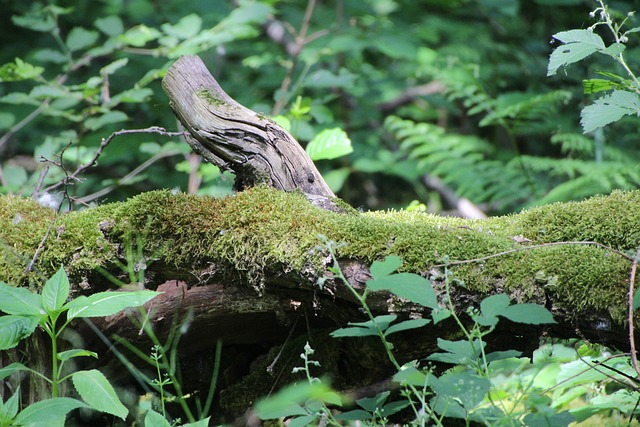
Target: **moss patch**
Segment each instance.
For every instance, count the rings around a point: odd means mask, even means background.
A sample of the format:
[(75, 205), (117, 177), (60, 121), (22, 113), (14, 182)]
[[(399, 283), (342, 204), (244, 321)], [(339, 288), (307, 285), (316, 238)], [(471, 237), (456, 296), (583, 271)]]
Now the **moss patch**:
[[(341, 256), (370, 262), (394, 253), (404, 258), (403, 271), (427, 272), (446, 257), (453, 261), (477, 258), (541, 243), (559, 241), (596, 241), (621, 250), (633, 250), (640, 239), (640, 192), (617, 192), (607, 197), (598, 197), (579, 203), (558, 204), (532, 209), (520, 214), (482, 220), (447, 218), (413, 212), (377, 212), (358, 214), (339, 214), (314, 208), (299, 192), (286, 193), (259, 186), (234, 196), (219, 199), (160, 191), (145, 193), (126, 201), (59, 216), (55, 220), (44, 248), (37, 258), (36, 273), (24, 276), (24, 267), (37, 248), (54, 214), (31, 201), (7, 196), (0, 197), (0, 239), (3, 243), (0, 261), (0, 275), (8, 282), (24, 284), (48, 276), (63, 263), (73, 277), (83, 278), (99, 266), (110, 267), (115, 259), (121, 259), (125, 246), (141, 240), (147, 258), (195, 272), (208, 270), (217, 278), (234, 279), (260, 290), (266, 274), (271, 280), (286, 273), (305, 283), (324, 272), (323, 257), (315, 248), (320, 234), (347, 245), (339, 251)], [(506, 291), (516, 300), (540, 300), (551, 292), (555, 302), (566, 311), (578, 314), (609, 310), (616, 319), (623, 320), (629, 261), (612, 252), (592, 246), (570, 245), (532, 249), (457, 267), (454, 271), (470, 289), (483, 292)], [(513, 236), (522, 236), (531, 242), (518, 243)]]

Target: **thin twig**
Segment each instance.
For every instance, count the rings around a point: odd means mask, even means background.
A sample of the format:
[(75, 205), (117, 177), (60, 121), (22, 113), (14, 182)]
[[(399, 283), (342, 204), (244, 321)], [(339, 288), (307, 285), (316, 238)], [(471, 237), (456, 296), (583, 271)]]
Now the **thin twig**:
[(43, 192), (49, 192), (61, 186), (66, 186), (72, 181), (77, 180), (78, 175), (95, 165), (103, 151), (111, 142), (115, 137), (127, 134), (150, 133), (159, 134), (165, 136), (180, 136), (184, 135), (184, 132), (168, 132), (163, 128), (154, 126), (144, 129), (125, 129), (114, 132), (106, 138), (103, 138), (98, 149), (91, 160), (84, 164), (78, 166), (76, 170), (57, 183), (51, 185), (45, 188)]
[(572, 241), (568, 242), (553, 242), (519, 248), (502, 252), (479, 258), (457, 261), (452, 261), (445, 264), (437, 264), (432, 267), (435, 268), (454, 265), (459, 265), (479, 262), (493, 258), (499, 257), (513, 253), (551, 246), (572, 245), (592, 245), (597, 246), (615, 253), (626, 259), (633, 261), (634, 258), (622, 252), (601, 243), (592, 241)]
[(630, 275), (629, 283), (628, 306), (628, 316), (629, 334), (630, 352), (632, 364), (640, 379), (640, 368), (638, 362), (635, 344), (634, 331), (634, 309), (633, 305), (634, 299), (634, 284), (638, 261), (640, 254), (640, 249), (639, 247), (633, 260)]

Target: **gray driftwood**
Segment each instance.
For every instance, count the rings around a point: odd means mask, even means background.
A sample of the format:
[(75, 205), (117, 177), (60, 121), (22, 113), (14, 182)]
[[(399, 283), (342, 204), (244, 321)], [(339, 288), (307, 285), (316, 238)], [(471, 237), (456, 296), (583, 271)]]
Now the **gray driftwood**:
[(200, 58), (195, 56), (183, 56), (171, 66), (163, 80), (163, 87), (170, 99), (172, 109), (188, 132), (187, 141), (194, 151), (222, 169), (231, 169), (236, 175), (236, 188), (241, 189), (265, 182), (277, 189), (288, 191), (299, 189), (307, 194), (332, 198), (333, 194), (304, 150), (290, 134), (270, 119), (241, 105), (227, 95), (210, 73)]

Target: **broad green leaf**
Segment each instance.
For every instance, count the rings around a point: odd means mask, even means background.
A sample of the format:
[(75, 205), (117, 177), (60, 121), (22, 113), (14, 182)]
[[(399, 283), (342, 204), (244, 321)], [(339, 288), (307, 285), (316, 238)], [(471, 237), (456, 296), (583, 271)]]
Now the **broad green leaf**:
[(373, 291), (388, 290), (397, 296), (432, 309), (438, 308), (438, 303), (436, 295), (432, 287), (430, 282), (426, 279), (416, 274), (410, 273), (400, 273), (369, 280), (365, 286)]
[(322, 69), (310, 74), (305, 80), (305, 87), (324, 88), (342, 88), (348, 90), (353, 88), (357, 76), (344, 68), (341, 68), (338, 74), (335, 74), (328, 70)]
[(553, 318), (551, 312), (541, 305), (526, 303), (528, 304), (519, 304), (510, 306), (500, 315), (514, 322), (521, 323), (538, 325), (541, 324), (545, 324), (556, 323)]
[(99, 117), (93, 117), (86, 120), (84, 124), (87, 129), (92, 130), (96, 130), (101, 128), (106, 125), (120, 122), (128, 120), (128, 116), (124, 112), (118, 111), (110, 111), (106, 113)]
[(446, 351), (446, 353), (435, 353), (430, 355), (427, 360), (439, 361), (441, 362), (455, 364), (469, 364), (476, 360), (481, 353), (482, 348), (487, 344), (477, 339), (472, 343), (467, 340), (451, 341), (438, 338), (437, 343), (438, 347)]
[(485, 356), (486, 358), (486, 362), (489, 363), (500, 360), (520, 357), (522, 354), (522, 352), (514, 350), (507, 350), (503, 351), (497, 351), (489, 353)]
[(635, 291), (633, 299), (633, 309), (636, 310), (636, 309), (640, 308), (640, 288)]
[(16, 372), (21, 371), (29, 371), (30, 369), (26, 366), (20, 363), (16, 362), (14, 362), (7, 366), (2, 368), (0, 368), (0, 380), (3, 380), (11, 375)]
[(402, 263), (402, 259), (398, 256), (392, 255), (387, 257), (382, 261), (374, 261), (371, 266), (370, 269), (371, 274), (374, 279), (378, 279), (391, 274), (399, 268)]
[(24, 316), (6, 315), (0, 317), (0, 350), (6, 350), (14, 347), (23, 339), (31, 335), (34, 331), (38, 324), (38, 317), (34, 316), (22, 317)]
[(67, 304), (64, 308), (68, 309), (67, 315), (68, 319), (88, 317), (96, 317), (109, 316), (115, 314), (128, 307), (137, 307), (142, 305), (162, 293), (160, 292), (150, 291), (142, 290), (144, 291), (122, 292), (103, 292), (94, 294), (88, 297), (82, 296), (75, 299)]
[(480, 305), (481, 311), (483, 315), (489, 317), (501, 315), (510, 304), (510, 301), (508, 296), (504, 294), (496, 294), (483, 299)]
[(5, 112), (0, 112), (0, 130), (2, 130), (9, 129), (15, 122), (15, 115), (11, 113)]
[(40, 106), (41, 102), (33, 98), (26, 93), (18, 92), (13, 92), (1, 97), (0, 98), (0, 102), (17, 105), (24, 104), (36, 106)]
[(344, 167), (340, 168), (332, 169), (327, 172), (323, 172), (323, 177), (327, 184), (334, 193), (338, 193), (342, 188), (347, 179), (352, 171), (351, 167)]
[(43, 400), (31, 404), (21, 411), (17, 416), (15, 420), (15, 425), (34, 427), (63, 427), (66, 415), (73, 410), (79, 408), (87, 407), (86, 404), (76, 399), (62, 397)]
[(341, 128), (324, 129), (310, 141), (306, 147), (306, 151), (312, 160), (329, 159), (333, 159), (347, 155), (353, 151), (351, 144), (351, 141), (345, 132)]
[(616, 121), (620, 119), (624, 116), (633, 114), (638, 115), (640, 112), (640, 95), (626, 91), (617, 90), (609, 95), (604, 96), (596, 100), (593, 104), (582, 109), (581, 116), (581, 124), (583, 128), (583, 132), (587, 133)]
[(44, 314), (42, 303), (42, 297), (24, 288), (14, 287), (10, 286), (4, 282), (0, 282), (0, 310), (8, 314), (24, 316), (32, 316), (39, 317)]
[(443, 320), (445, 320), (450, 317), (452, 314), (451, 310), (437, 308), (432, 311), (431, 315), (434, 322), (434, 324), (436, 324)]
[(448, 372), (444, 374), (433, 384), (432, 388), (439, 398), (438, 400), (439, 404), (435, 408), (439, 413), (443, 414), (448, 412), (441, 410), (447, 407), (447, 403), (452, 403), (449, 399), (461, 404), (467, 412), (473, 409), (482, 402), (492, 386), (490, 382), (487, 378), (480, 377), (468, 371), (461, 372)]
[(319, 415), (312, 414), (314, 415), (307, 415), (291, 418), (293, 419), (288, 420), (287, 425), (290, 427), (305, 427), (310, 425), (314, 423), (314, 422), (318, 416)]
[(327, 385), (321, 382), (316, 382), (310, 383), (305, 381), (287, 386), (268, 398), (258, 401), (255, 406), (256, 415), (261, 419), (271, 419), (292, 416), (304, 416), (309, 414), (307, 410), (300, 405), (313, 397), (320, 391), (330, 389)]
[(67, 37), (66, 44), (68, 49), (72, 52), (74, 52), (94, 45), (99, 37), (99, 32), (91, 30), (87, 30), (81, 26), (72, 28)]
[[(56, 86), (44, 85), (35, 86), (30, 92), (29, 96), (35, 99), (57, 98), (70, 96), (70, 93), (61, 88)], [(80, 93), (77, 95), (81, 97)]]
[(431, 385), (437, 378), (432, 374), (428, 372), (424, 372), (418, 369), (412, 361), (402, 366), (398, 372), (393, 376), (393, 380), (401, 384), (413, 385), (419, 387), (423, 387), (427, 385)]
[(67, 351), (59, 352), (57, 356), (60, 361), (66, 361), (72, 358), (79, 357), (91, 357), (98, 358), (98, 354), (94, 352), (88, 350), (80, 349), (73, 349)]
[(132, 89), (126, 90), (113, 96), (111, 101), (109, 105), (114, 106), (120, 103), (137, 103), (146, 102), (153, 93), (152, 89), (146, 88), (138, 88), (136, 89)]
[(43, 48), (45, 49), (40, 49), (36, 51), (32, 58), (38, 62), (49, 62), (55, 64), (62, 64), (66, 62), (67, 58), (61, 51), (48, 48)]
[(373, 397), (367, 397), (356, 400), (357, 404), (368, 412), (372, 413), (379, 409), (383, 406), (390, 394), (389, 390), (380, 393)]
[(12, 62), (4, 64), (0, 67), (0, 82), (8, 82), (37, 79), (44, 71), (43, 67), (35, 66), (25, 62), (19, 58), (17, 58)]
[(373, 418), (373, 414), (361, 409), (355, 409), (357, 410), (346, 411), (348, 412), (341, 413), (335, 416), (336, 419), (342, 421), (359, 421), (368, 420)]
[(55, 27), (55, 22), (53, 16), (44, 13), (40, 15), (11, 16), (11, 19), (14, 25), (25, 28), (29, 30), (43, 32), (48, 32), (52, 31)]
[(124, 420), (128, 414), (128, 410), (120, 401), (111, 385), (105, 376), (99, 371), (94, 369), (87, 371), (79, 371), (72, 374), (72, 379), (75, 389), (85, 402), (94, 409), (114, 415)]
[(392, 325), (385, 331), (385, 335), (389, 335), (393, 333), (412, 329), (416, 329), (424, 326), (431, 322), (429, 319), (425, 319), (419, 318), (421, 319), (412, 319), (405, 321)]
[(95, 27), (108, 36), (116, 36), (122, 34), (124, 31), (124, 27), (122, 21), (120, 17), (115, 15), (111, 15), (106, 17), (97, 19), (94, 23)]
[(147, 413), (144, 419), (144, 427), (171, 427), (171, 424), (160, 414), (150, 409)]
[(620, 43), (614, 43), (604, 49), (600, 50), (599, 52), (613, 57), (616, 58), (624, 51), (626, 47), (624, 44)]
[(605, 49), (604, 43), (600, 36), (589, 30), (571, 30), (558, 33), (552, 37), (564, 43), (553, 51), (550, 57), (548, 67), (547, 76), (555, 75), (559, 68), (579, 61), (596, 52)]
[(45, 284), (42, 291), (42, 306), (50, 313), (61, 309), (69, 295), (69, 280), (63, 267), (61, 267)]

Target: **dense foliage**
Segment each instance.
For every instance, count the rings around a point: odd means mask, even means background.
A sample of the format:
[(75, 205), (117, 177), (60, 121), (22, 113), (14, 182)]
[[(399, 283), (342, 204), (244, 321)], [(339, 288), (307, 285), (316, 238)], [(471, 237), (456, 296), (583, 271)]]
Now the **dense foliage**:
[[(185, 53), (200, 54), (225, 90), (244, 105), (287, 121), (292, 132), (304, 145), (323, 129), (344, 128), (353, 143), (353, 153), (342, 158), (317, 162), (331, 185), (348, 203), (365, 208), (404, 206), (416, 199), (435, 210), (452, 207), (452, 194), (468, 198), (491, 214), (539, 203), (575, 199), (620, 188), (634, 188), (640, 180), (637, 142), (638, 128), (633, 116), (589, 134), (581, 134), (579, 110), (594, 97), (582, 94), (582, 81), (600, 70), (622, 74), (620, 68), (598, 55), (547, 78), (548, 57), (558, 42), (551, 35), (567, 29), (587, 27), (597, 21), (588, 14), (598, 3), (579, 0), (496, 1), (492, 0), (320, 2), (261, 1), (218, 2), (205, 6), (198, 2), (103, 1), (98, 3), (2, 2), (4, 26), (1, 76), (0, 157), (2, 191), (30, 194), (60, 180), (64, 172), (53, 166), (39, 186), (44, 157), (55, 163), (63, 150), (67, 172), (90, 160), (101, 140), (117, 130), (161, 126), (173, 132), (178, 128), (158, 81), (173, 60)], [(199, 163), (179, 140), (152, 134), (118, 136), (72, 191), (81, 202), (121, 199), (141, 191), (162, 187), (217, 194), (228, 192), (232, 179), (221, 179), (215, 170)], [(630, 33), (626, 53), (631, 69), (638, 69), (637, 42)], [(610, 2), (613, 18), (621, 18), (636, 6), (633, 2)], [(612, 36), (601, 31), (607, 45)]]

